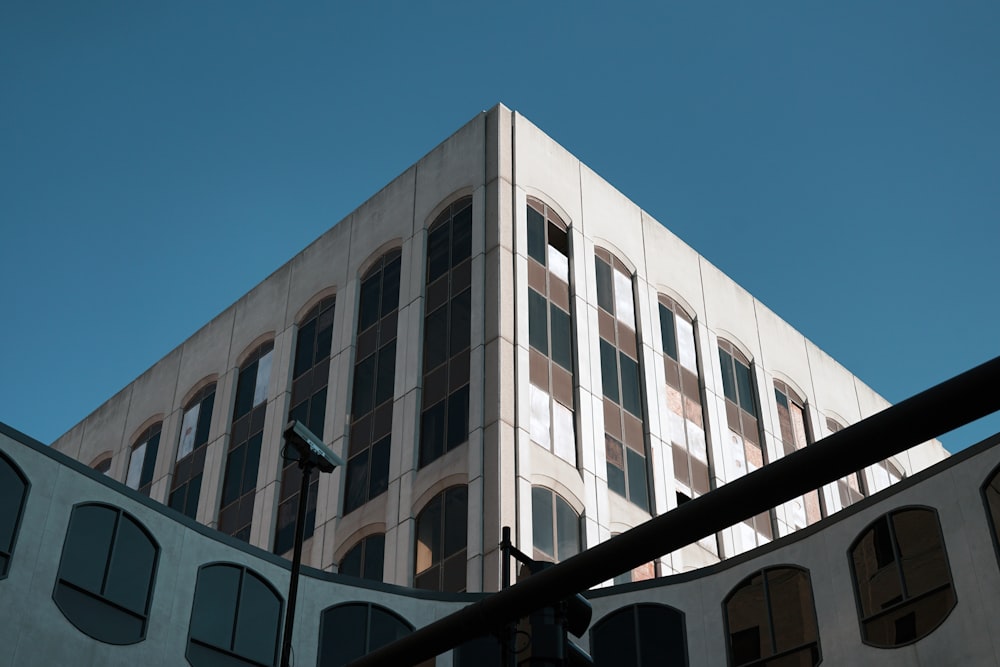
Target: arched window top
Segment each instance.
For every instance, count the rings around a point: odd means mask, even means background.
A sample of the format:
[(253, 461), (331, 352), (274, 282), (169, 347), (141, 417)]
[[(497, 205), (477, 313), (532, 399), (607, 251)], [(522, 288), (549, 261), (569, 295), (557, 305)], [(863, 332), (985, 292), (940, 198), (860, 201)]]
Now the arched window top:
[(591, 654), (595, 665), (599, 667), (622, 665), (633, 665), (637, 667), (686, 667), (688, 663), (685, 618), (682, 612), (670, 606), (652, 603), (640, 603), (621, 608), (609, 613), (594, 624), (590, 632)]
[(411, 633), (414, 627), (401, 616), (385, 607), (370, 602), (352, 602), (329, 607), (322, 612), (319, 645), (319, 658), (318, 663), (327, 667), (341, 667)]
[(937, 512), (929, 507), (911, 506), (897, 509), (878, 518), (863, 531), (850, 547), (849, 553), (863, 641), (875, 647), (892, 648), (915, 642), (933, 632), (947, 617), (957, 602), (948, 560)]
[(567, 500), (549, 488), (542, 486), (532, 486), (532, 525), (533, 559), (560, 562), (582, 551), (582, 518)]
[(988, 477), (984, 483), (981, 491), (983, 496), (990, 528), (999, 564), (1000, 562), (1000, 466), (997, 466)]
[(568, 230), (568, 225), (552, 207), (538, 198), (529, 195), (526, 199), (527, 205), (543, 216), (547, 221), (564, 231)]
[(795, 566), (784, 565), (764, 569), (752, 574), (740, 582), (724, 600), (724, 614), (730, 667), (766, 667), (790, 664), (799, 665), (818, 665), (821, 659), (818, 629), (810, 577), (808, 570)]
[(53, 599), (64, 616), (80, 631), (102, 642), (119, 645), (131, 644), (144, 640), (147, 624), (159, 551), (159, 547), (148, 531), (136, 518), (116, 507), (100, 503), (87, 503), (75, 506), (72, 511), (63, 548)]
[(278, 658), (278, 642), (284, 601), (272, 584), (256, 572), (241, 565), (230, 563), (215, 563), (202, 566), (198, 572), (190, 623), (186, 658), (193, 667), (214, 667), (221, 664), (266, 667), (275, 665)]
[(89, 467), (105, 475), (109, 473), (113, 457), (113, 453), (110, 451), (104, 451), (93, 459)]
[(148, 441), (153, 437), (159, 434), (162, 430), (162, 421), (157, 421), (141, 431), (139, 435), (134, 438), (132, 446), (133, 451), (137, 447)]
[(162, 422), (156, 422), (144, 430), (136, 439), (132, 447), (125, 483), (130, 488), (137, 490), (145, 495), (149, 495), (154, 474), (162, 426)]
[(8, 574), (28, 492), (30, 485), (26, 477), (17, 465), (4, 453), (0, 451), (0, 579), (5, 578)]
[(453, 202), (445, 207), (436, 217), (427, 230), (432, 231), (441, 225), (445, 224), (450, 220), (456, 217), (460, 219), (466, 224), (471, 224), (471, 212), (472, 198), (469, 194), (457, 199)]
[(296, 316), (295, 321), (300, 328), (310, 320), (316, 318), (320, 312), (333, 307), (336, 300), (336, 288), (331, 287), (322, 291), (307, 302), (300, 310), (298, 315)]
[(724, 351), (741, 363), (749, 367), (753, 362), (741, 348), (729, 340), (720, 337), (718, 340), (719, 349)]
[(802, 393), (798, 390), (790, 383), (776, 378), (774, 381), (774, 386), (775, 390), (783, 394), (801, 406), (806, 405), (806, 400), (802, 397)]
[(387, 250), (369, 264), (367, 265), (361, 278), (363, 281), (368, 279), (379, 272), (385, 267), (400, 259), (401, 257), (401, 248), (397, 246)]
[(384, 533), (369, 534), (355, 543), (345, 554), (338, 564), (338, 573), (374, 581), (383, 581), (385, 537)]
[(687, 304), (683, 304), (673, 297), (659, 291), (658, 296), (658, 302), (673, 312), (675, 316), (691, 324), (696, 320), (693, 312)]
[(414, 586), (421, 589), (452, 592), (463, 592), (466, 588), (466, 572), (468, 501), (467, 486), (455, 486), (444, 490), (425, 505), (416, 518), (416, 549)]

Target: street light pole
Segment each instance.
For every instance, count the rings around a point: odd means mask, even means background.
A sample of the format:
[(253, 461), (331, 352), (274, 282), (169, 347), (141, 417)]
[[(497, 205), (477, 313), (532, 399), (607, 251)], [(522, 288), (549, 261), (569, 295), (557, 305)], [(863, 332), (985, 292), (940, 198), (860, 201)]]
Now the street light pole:
[(288, 607), (286, 612), (281, 659), (280, 663), (281, 667), (290, 667), (289, 664), (296, 607), (298, 583), (301, 566), (301, 560), (304, 537), (304, 527), (312, 469), (315, 467), (307, 458), (299, 458), (299, 466), (302, 470), (302, 479), (299, 495), (294, 540), (293, 554), (288, 595)]

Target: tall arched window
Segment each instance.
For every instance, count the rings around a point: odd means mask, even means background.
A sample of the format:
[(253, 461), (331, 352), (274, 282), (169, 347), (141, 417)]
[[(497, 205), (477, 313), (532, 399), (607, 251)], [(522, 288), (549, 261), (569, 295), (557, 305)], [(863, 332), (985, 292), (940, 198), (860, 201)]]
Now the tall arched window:
[(215, 383), (211, 383), (197, 392), (185, 406), (169, 501), (170, 506), (191, 518), (196, 518), (214, 404), (216, 388)]
[[(324, 299), (307, 313), (299, 325), (293, 367), (290, 406), (287, 422), (293, 420), (303, 423), (317, 436), (323, 438), (335, 307), (335, 295)], [(297, 506), (301, 483), (301, 472), (295, 463), (294, 449), (286, 448), (281, 477), (274, 548), (274, 553), (283, 554), (293, 547)], [(308, 489), (306, 517), (303, 533), (305, 539), (311, 538), (314, 531), (319, 476), (314, 474)]]
[[(805, 403), (788, 384), (780, 380), (774, 380), (774, 390), (777, 406), (780, 434), (784, 455), (790, 454), (807, 446), (812, 440)], [(790, 523), (793, 530), (802, 528), (821, 520), (822, 514), (818, 491), (813, 491), (784, 504), (786, 518)]]
[(532, 486), (532, 515), (533, 559), (559, 562), (579, 553), (582, 549), (582, 519), (568, 502), (550, 489), (540, 486)]
[(781, 566), (762, 570), (746, 578), (731, 591), (724, 601), (725, 620), (730, 667), (776, 667), (790, 665), (805, 667), (819, 664), (821, 657), (817, 622), (809, 571), (797, 567)]
[(273, 341), (269, 341), (256, 348), (243, 363), (239, 372), (233, 416), (233, 423), (225, 469), (218, 526), (219, 530), (247, 542), (250, 538), (255, 493), (267, 403), (267, 395), (273, 355)]
[(413, 626), (395, 612), (376, 604), (365, 602), (356, 602), (337, 605), (324, 610), (321, 615), (318, 664), (328, 667), (341, 667), (410, 634), (413, 630)]
[(130, 488), (134, 489), (147, 496), (149, 495), (154, 474), (162, 425), (160, 421), (144, 430), (137, 438), (132, 448), (126, 479), (126, 485)]
[(385, 537), (383, 533), (366, 536), (349, 549), (339, 563), (338, 573), (376, 581), (383, 581)]
[(574, 466), (577, 462), (574, 410), (574, 331), (571, 306), (569, 237), (566, 225), (548, 206), (530, 197), (527, 203), (529, 351), (530, 401), (530, 432), (532, 441), (548, 449)]
[(982, 488), (982, 492), (988, 516), (990, 529), (996, 551), (998, 562), (1000, 562), (1000, 466), (992, 472), (991, 476), (987, 479)]
[[(729, 437), (724, 450), (732, 466), (735, 476), (741, 476), (760, 468), (768, 462), (760, 430), (758, 405), (750, 362), (737, 348), (727, 341), (719, 339), (719, 356), (724, 390)], [(743, 550), (757, 546), (773, 539), (773, 509), (744, 521), (743, 540)]]
[(423, 386), (419, 454), (419, 466), (424, 466), (468, 440), (471, 321), (471, 270), (472, 198), (466, 197), (455, 202), (441, 213), (429, 229), (427, 251), (423, 359)]
[(5, 578), (8, 573), (29, 487), (27, 479), (17, 466), (4, 454), (0, 451), (0, 579)]
[(850, 548), (851, 566), (860, 618), (863, 642), (877, 647), (890, 648), (912, 643), (929, 634), (942, 623), (957, 603), (937, 511), (926, 507), (904, 507), (879, 517), (861, 533)]
[(639, 667), (687, 667), (688, 662), (684, 613), (665, 605), (649, 603), (642, 603), (628, 606), (611, 612), (595, 623), (590, 632), (591, 654), (596, 667), (616, 667), (620, 665)]
[(468, 508), (467, 487), (455, 486), (447, 489), (436, 496), (425, 506), (416, 519), (415, 588), (451, 592), (462, 592), (466, 590), (467, 532)]
[(393, 408), (398, 307), (401, 263), (401, 252), (397, 248), (380, 257), (361, 279), (351, 421), (345, 484), (344, 515), (387, 490)]
[(599, 339), (603, 395), (608, 485), (611, 490), (648, 512), (650, 504), (642, 402), (634, 294), (631, 273), (621, 261), (605, 249), (595, 248), (595, 261), (597, 284)]

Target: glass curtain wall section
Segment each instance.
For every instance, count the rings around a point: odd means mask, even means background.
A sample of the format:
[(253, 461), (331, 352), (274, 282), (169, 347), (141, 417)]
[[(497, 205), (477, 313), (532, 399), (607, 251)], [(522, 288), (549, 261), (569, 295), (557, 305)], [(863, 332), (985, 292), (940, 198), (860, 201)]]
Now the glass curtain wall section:
[[(834, 484), (827, 485), (824, 489), (824, 508), (828, 515), (847, 507), (863, 499), (866, 495), (861, 472), (856, 472), (839, 480)], [(826, 421), (827, 430), (832, 434), (845, 428), (840, 423), (833, 419), (828, 417)]]
[(267, 399), (268, 386), (273, 356), (273, 340), (258, 347), (244, 362), (239, 372), (229, 450), (227, 456), (218, 525), (219, 530), (248, 543), (250, 536), (259, 460), (262, 445)]
[[(805, 447), (812, 442), (805, 403), (786, 383), (780, 380), (774, 380), (774, 387), (783, 453), (786, 456)], [(791, 530), (801, 529), (822, 519), (822, 513), (818, 491), (811, 491), (803, 496), (784, 504), (786, 520), (790, 522)]]
[[(295, 420), (303, 424), (318, 437), (323, 438), (335, 307), (335, 297), (331, 296), (324, 299), (307, 313), (299, 325), (293, 367), (290, 407), (286, 423)], [(293, 547), (298, 501), (302, 478), (294, 448), (284, 448), (274, 547), (275, 554), (284, 554)], [(309, 485), (305, 523), (303, 530), (304, 539), (308, 539), (314, 534), (319, 475), (314, 474)]]
[(570, 263), (569, 238), (566, 224), (545, 204), (528, 197), (527, 208), (529, 343), (530, 393), (530, 439), (576, 467), (577, 461), (575, 428), (573, 324), (570, 300)]
[(603, 248), (595, 248), (600, 356), (603, 394), (608, 485), (610, 489), (644, 510), (650, 510), (650, 504), (644, 432), (644, 420), (640, 384), (640, 375), (633, 283), (630, 272), (620, 260)]
[(191, 398), (185, 407), (182, 420), (182, 424), (169, 500), (169, 505), (192, 519), (196, 518), (216, 391), (216, 383), (211, 383), (200, 390)]
[(385, 535), (380, 533), (367, 536), (359, 541), (344, 555), (338, 566), (338, 573), (376, 581), (383, 581)]
[(467, 532), (468, 504), (467, 489), (464, 485), (447, 489), (433, 498), (416, 517), (416, 550), (414, 588), (446, 592), (464, 592), (466, 588)]
[(566, 500), (551, 490), (541, 486), (532, 486), (532, 517), (533, 559), (553, 562), (559, 562), (579, 553), (582, 549), (582, 518)]
[(136, 443), (132, 449), (126, 479), (127, 486), (138, 491), (144, 495), (149, 496), (154, 473), (158, 448), (162, 427), (162, 422), (158, 422), (144, 430), (136, 439)]
[(360, 291), (350, 435), (346, 471), (344, 514), (349, 513), (387, 490), (393, 406), (399, 290), (402, 251), (395, 249), (380, 257), (362, 278)]
[(471, 270), (472, 198), (465, 197), (450, 205), (432, 224), (428, 233), (427, 250), (423, 355), (423, 386), (419, 452), (419, 467), (424, 466), (468, 441), (471, 320)]
[[(729, 458), (735, 479), (762, 467), (768, 462), (760, 430), (758, 404), (754, 388), (754, 380), (749, 360), (728, 341), (719, 338), (718, 347), (725, 399), (729, 436), (724, 448), (725, 455)], [(744, 548), (752, 548), (773, 539), (773, 510), (769, 510), (743, 522), (741, 531)]]

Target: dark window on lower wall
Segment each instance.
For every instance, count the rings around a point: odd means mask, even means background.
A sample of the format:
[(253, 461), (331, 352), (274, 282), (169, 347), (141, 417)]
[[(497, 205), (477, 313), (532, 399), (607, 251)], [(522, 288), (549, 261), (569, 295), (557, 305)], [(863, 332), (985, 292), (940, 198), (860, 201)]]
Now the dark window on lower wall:
[(1000, 563), (1000, 467), (995, 469), (982, 488), (983, 496), (989, 520), (990, 528), (994, 543), (998, 560)]
[(639, 667), (686, 667), (688, 663), (685, 620), (683, 612), (668, 606), (648, 603), (628, 606), (610, 613), (594, 624), (590, 632), (591, 654), (596, 667), (616, 667), (620, 665)]
[(29, 484), (26, 478), (20, 470), (7, 456), (0, 452), (0, 579), (7, 577), (26, 499), (28, 494)]
[(283, 601), (272, 585), (255, 572), (238, 564), (208, 564), (199, 569), (192, 610), (186, 656), (189, 663), (195, 667), (269, 667), (277, 664), (280, 627), (282, 619)]
[[(343, 604), (327, 608), (322, 612), (320, 632), (318, 665), (325, 667), (341, 667), (376, 650), (408, 635), (413, 631), (413, 626), (397, 614), (381, 606), (369, 603), (358, 602)], [(434, 664), (432, 659), (427, 664)]]
[(466, 486), (456, 486), (444, 490), (425, 505), (416, 519), (415, 588), (437, 591), (454, 592), (464, 592), (466, 588), (467, 521), (468, 513), (467, 490)]
[(780, 566), (761, 570), (746, 578), (733, 589), (724, 601), (724, 618), (726, 629), (730, 667), (783, 667), (787, 665), (802, 667), (820, 664), (821, 656), (815, 609), (809, 572), (798, 567)]
[(375, 534), (364, 538), (356, 544), (345, 554), (338, 567), (338, 573), (381, 582), (383, 579), (385, 534)]
[(133, 644), (145, 638), (159, 548), (146, 529), (135, 518), (118, 508), (101, 504), (83, 504), (73, 507), (61, 558), (53, 598), (63, 615), (78, 629), (96, 640), (115, 645)]
[(890, 648), (906, 645), (927, 636), (945, 620), (957, 603), (937, 511), (926, 507), (905, 507), (881, 516), (865, 529), (851, 546), (849, 553), (863, 641), (872, 646)]

